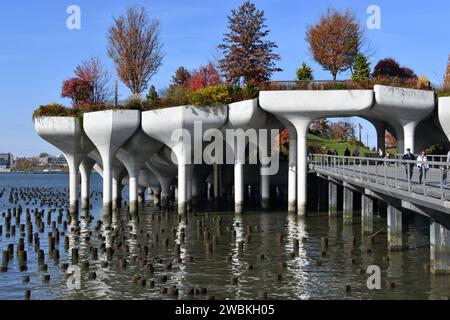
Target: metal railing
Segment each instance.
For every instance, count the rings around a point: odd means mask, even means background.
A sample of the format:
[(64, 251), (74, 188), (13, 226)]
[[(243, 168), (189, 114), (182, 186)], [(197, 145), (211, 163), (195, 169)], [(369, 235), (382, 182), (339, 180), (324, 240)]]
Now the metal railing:
[[(447, 177), (450, 166), (450, 162), (438, 161), (428, 161), (424, 163), (413, 160), (375, 158), (363, 157), (353, 157), (337, 156), (321, 154), (315, 154), (308, 157), (311, 170), (327, 172), (346, 178), (358, 179), (365, 182), (372, 183), (419, 194), (438, 200), (450, 200), (450, 185), (448, 184)], [(419, 176), (422, 175), (421, 182)]]
[(417, 79), (408, 79), (396, 77), (378, 77), (380, 78), (369, 79), (364, 81), (342, 80), (286, 80), (288, 81), (281, 80), (269, 81), (259, 86), (263, 90), (321, 90), (344, 89), (372, 89), (375, 84), (394, 86), (396, 87), (411, 88), (417, 89)]

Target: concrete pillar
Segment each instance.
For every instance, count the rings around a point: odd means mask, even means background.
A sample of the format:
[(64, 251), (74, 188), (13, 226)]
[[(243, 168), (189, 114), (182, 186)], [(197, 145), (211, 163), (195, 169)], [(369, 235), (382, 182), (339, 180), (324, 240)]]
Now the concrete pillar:
[(105, 111), (89, 112), (84, 114), (83, 119), (83, 126), (87, 135), (97, 148), (102, 158), (103, 174), (103, 197), (104, 213), (108, 214), (111, 213), (112, 203), (112, 198), (113, 160), (118, 150), (136, 131), (140, 125), (141, 112), (137, 110), (107, 110)]
[[(261, 193), (261, 208), (264, 209), (269, 209), (270, 205), (270, 176), (268, 175), (263, 175), (261, 171), (260, 175), (260, 179), (261, 179), (260, 183)], [(261, 170), (262, 171), (264, 167), (262, 165)]]
[(153, 191), (149, 186), (147, 189), (147, 198), (150, 200), (154, 200), (152, 199), (153, 195)]
[(235, 209), (235, 213), (242, 213), (243, 211), (244, 197), (244, 163), (241, 161), (237, 161), (234, 166), (234, 193)]
[(138, 189), (138, 205), (143, 205), (145, 202), (145, 192), (146, 188), (142, 186), (139, 186)]
[(95, 164), (95, 161), (87, 157), (85, 157), (81, 163), (80, 165), (81, 181), (81, 201), (82, 205), (81, 206), (82, 210), (86, 210), (89, 209), (90, 183), (90, 179), (92, 170)]
[(344, 196), (343, 203), (343, 220), (344, 224), (352, 224), (353, 220), (353, 192), (350, 188), (344, 187), (343, 192), (343, 198)]
[(406, 149), (410, 148), (412, 153), (416, 152), (415, 151), (414, 148), (415, 142), (414, 137), (415, 129), (417, 124), (414, 122), (410, 122), (403, 126), (404, 144), (404, 153), (406, 153)]
[(220, 198), (220, 165), (218, 164), (214, 164), (213, 167), (214, 187), (213, 185), (214, 193), (214, 198), (216, 199)]
[(129, 177), (129, 203), (130, 213), (134, 213), (138, 211), (138, 200), (139, 194), (138, 196), (139, 190), (137, 174)]
[(391, 251), (399, 251), (403, 249), (402, 240), (402, 212), (398, 209), (390, 204), (388, 204), (387, 211), (388, 236), (388, 249)]
[(445, 227), (434, 221), (432, 221), (430, 225), (430, 269), (432, 273), (439, 274), (450, 274), (450, 230), (446, 229)]
[(337, 184), (329, 180), (328, 185), (329, 193), (328, 191), (329, 197), (329, 204), (328, 206), (329, 216), (337, 216)]
[(311, 119), (296, 119), (294, 124), (297, 132), (297, 214), (301, 216), (306, 216), (307, 196), (307, 169), (308, 165), (307, 160), (307, 132)]
[[(111, 182), (111, 187), (106, 198), (104, 193), (104, 207), (107, 211), (109, 206), (113, 209), (117, 209), (120, 207), (119, 202), (119, 193), (121, 193), (121, 184), (118, 179), (112, 177)], [(103, 179), (105, 179), (105, 169), (104, 171), (104, 175)], [(104, 182), (104, 186), (105, 188), (105, 184)]]
[(361, 209), (361, 221), (362, 225), (361, 227), (362, 233), (373, 233), (373, 200), (370, 196), (366, 195), (363, 192), (362, 196)]
[(194, 174), (192, 174), (192, 205), (197, 205), (201, 199), (201, 181), (198, 175)]
[(187, 165), (185, 164), (179, 164), (178, 167), (178, 213), (181, 215), (185, 215), (187, 211), (187, 184), (188, 174)]
[(294, 127), (289, 127), (289, 160), (288, 183), (288, 212), (296, 212), (297, 188), (297, 134)]
[(75, 214), (78, 212), (79, 206), (78, 198), (79, 178), (79, 166), (80, 162), (76, 160), (71, 160), (73, 161), (68, 161), (69, 171), (69, 210), (71, 214)]
[(186, 208), (187, 212), (191, 212), (192, 208), (192, 204), (193, 188), (192, 189), (193, 183), (193, 171), (194, 165), (187, 165), (186, 170), (187, 170), (186, 175), (187, 178), (186, 183)]
[[(161, 185), (160, 196), (161, 206), (164, 208), (168, 207), (169, 203), (169, 198), (170, 184), (172, 180), (172, 178), (166, 177), (161, 177), (159, 180)], [(159, 197), (159, 193), (158, 191), (158, 195)]]
[(152, 187), (153, 195), (153, 202), (156, 207), (160, 206), (162, 203), (162, 198), (161, 200), (162, 194), (161, 189), (159, 188), (154, 187), (153, 189)]

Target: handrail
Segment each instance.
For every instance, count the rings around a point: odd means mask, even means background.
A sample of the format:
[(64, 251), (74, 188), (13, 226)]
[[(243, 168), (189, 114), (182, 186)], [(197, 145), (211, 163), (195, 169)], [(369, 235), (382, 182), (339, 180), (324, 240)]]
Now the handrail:
[[(309, 162), (313, 167), (313, 169), (317, 168), (334, 173), (340, 176), (360, 179), (372, 183), (383, 185), (397, 189), (407, 188), (408, 192), (420, 193), (427, 197), (444, 201), (446, 200), (446, 195), (450, 194), (450, 190), (447, 186), (447, 177), (450, 166), (450, 162), (438, 161), (428, 161), (425, 163), (415, 160), (391, 159), (368, 157), (357, 157), (339, 156), (323, 154), (313, 154), (308, 157)], [(420, 168), (420, 170), (418, 165), (426, 165)], [(398, 173), (400, 167), (402, 172)], [(419, 179), (422, 174), (421, 182)]]

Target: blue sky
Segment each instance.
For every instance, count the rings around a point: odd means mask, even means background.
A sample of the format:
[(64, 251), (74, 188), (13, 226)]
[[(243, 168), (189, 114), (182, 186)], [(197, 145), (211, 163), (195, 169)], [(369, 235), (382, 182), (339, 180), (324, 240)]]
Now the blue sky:
[[(122, 14), (129, 5), (144, 5), (152, 16), (160, 19), (165, 56), (163, 65), (159, 72), (151, 81), (159, 90), (169, 84), (171, 76), (180, 64), (191, 70), (218, 57), (217, 47), (226, 31), (227, 16), (232, 8), (238, 7), (243, 1), (229, 0), (149, 0), (145, 1), (131, 0), (49, 0), (31, 1), (17, 0), (0, 3), (0, 125), (0, 152), (11, 152), (16, 156), (30, 156), (45, 151), (55, 154), (60, 153), (36, 135), (31, 118), (32, 111), (41, 104), (60, 102), (68, 105), (70, 101), (60, 98), (61, 82), (72, 76), (74, 67), (81, 61), (93, 56), (99, 56), (108, 67), (115, 80), (114, 65), (106, 54), (107, 42), (107, 30), (112, 22), (112, 17)], [(308, 54), (307, 45), (304, 40), (305, 25), (315, 23), (326, 7), (352, 8), (365, 26), (368, 15), (366, 11), (369, 5), (378, 5), (381, 10), (381, 30), (367, 30), (367, 37), (374, 53), (371, 59), (373, 66), (380, 58), (394, 57), (403, 65), (411, 67), (419, 75), (426, 75), (435, 83), (441, 83), (450, 51), (449, 39), (450, 21), (448, 15), (450, 8), (448, 0), (425, 1), (359, 0), (336, 1), (324, 0), (254, 0), (257, 7), (265, 11), (268, 25), (271, 30), (270, 38), (278, 44), (278, 52), (283, 59), (278, 64), (284, 71), (274, 75), (273, 80), (290, 80), (295, 78), (295, 70), (303, 60), (312, 66), (316, 79), (330, 79), (330, 74), (317, 65)], [(81, 8), (81, 30), (70, 30), (66, 29), (67, 7), (74, 4)], [(376, 140), (374, 130), (369, 130), (369, 143), (373, 145)], [(129, 91), (120, 85), (120, 98), (127, 98)], [(365, 130), (371, 126), (363, 123)]]

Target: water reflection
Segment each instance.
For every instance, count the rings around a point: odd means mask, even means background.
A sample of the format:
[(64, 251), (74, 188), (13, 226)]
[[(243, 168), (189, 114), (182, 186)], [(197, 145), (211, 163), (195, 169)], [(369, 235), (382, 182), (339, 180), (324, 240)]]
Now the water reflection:
[[(59, 219), (59, 206), (67, 195), (53, 176), (47, 181), (40, 181), (41, 188), (44, 199), (37, 211), (33, 201), (26, 199), (18, 200), (16, 205), (9, 203), (8, 186), (0, 200), (0, 211), (5, 212), (15, 206), (21, 205), (24, 213), (29, 208), (32, 227), (26, 226), (25, 235), (31, 227), (39, 236), (40, 249), (44, 250), (48, 271), (41, 271), (37, 258), (38, 252), (33, 243), (25, 242), (28, 258), (28, 271), (20, 272), (16, 259), (8, 263), (8, 272), (0, 273), (0, 299), (23, 299), (24, 288), (32, 288), (32, 299), (206, 299), (209, 295), (219, 299), (255, 299), (259, 290), (266, 290), (271, 299), (447, 299), (450, 291), (450, 277), (431, 275), (426, 267), (429, 263), (429, 225), (420, 218), (410, 219), (403, 235), (407, 250), (389, 253), (387, 246), (386, 220), (382, 215), (374, 220), (374, 230), (382, 230), (375, 235), (361, 235), (360, 214), (356, 212), (352, 224), (344, 224), (341, 216), (329, 218), (327, 214), (312, 212), (305, 218), (281, 212), (247, 212), (239, 215), (229, 212), (194, 213), (182, 220), (175, 214), (161, 211), (157, 208), (144, 206), (137, 215), (130, 215), (125, 208), (113, 211), (110, 215), (102, 216), (101, 199), (95, 192), (102, 189), (100, 181), (94, 191), (92, 199), (93, 207), (89, 212), (81, 212), (80, 217), (64, 215)], [(367, 275), (365, 271), (369, 265), (379, 265), (382, 273), (382, 290), (369, 290), (366, 285)], [(72, 263), (81, 269), (81, 286), (79, 290), (67, 287), (66, 267)], [(2, 252), (11, 244), (17, 244), (21, 236), (19, 231), (8, 238), (4, 227), (0, 244)], [(54, 245), (60, 254), (59, 261), (49, 255), (49, 239), (59, 234), (60, 241)], [(51, 208), (55, 209), (40, 233), (38, 216), (45, 209), (44, 221)], [(22, 275), (30, 275), (31, 281), (28, 285), (22, 283)], [(165, 292), (174, 286), (179, 290), (178, 295)], [(51, 276), (49, 283), (41, 281), (46, 273)], [(386, 287), (387, 283), (395, 283), (395, 287)], [(5, 224), (5, 217), (0, 217), (0, 223)], [(7, 181), (5, 185), (10, 186), (15, 181)], [(322, 247), (326, 239), (329, 246)], [(351, 292), (345, 290), (350, 284)], [(10, 221), (15, 225), (15, 216)]]

